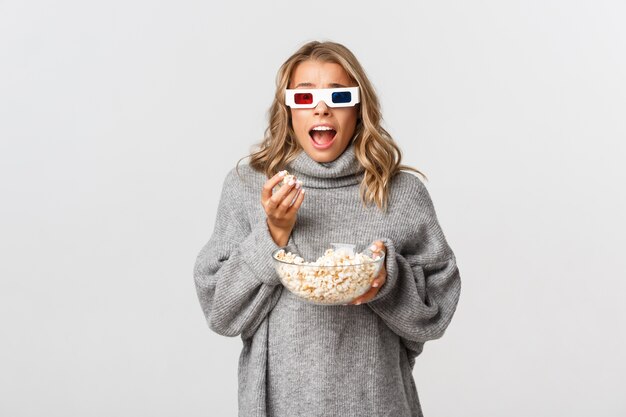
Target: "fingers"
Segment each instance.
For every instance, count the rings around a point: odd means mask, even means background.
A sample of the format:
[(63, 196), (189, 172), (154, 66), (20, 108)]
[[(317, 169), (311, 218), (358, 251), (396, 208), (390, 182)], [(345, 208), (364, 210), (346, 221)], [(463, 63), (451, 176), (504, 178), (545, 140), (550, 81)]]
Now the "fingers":
[(369, 301), (377, 294), (378, 290), (377, 288), (370, 288), (366, 293), (351, 302), (350, 304), (357, 305), (368, 302)]
[(289, 208), (294, 201), (296, 196), (300, 191), (300, 183), (296, 183), (291, 186), (291, 188), (288, 192), (283, 198), (280, 202), (278, 208), (280, 212), (285, 213)]
[(373, 256), (374, 259), (378, 259), (380, 257), (386, 252), (386, 248), (384, 244), (381, 240), (377, 240), (372, 243), (369, 248), (372, 252)]
[[(301, 182), (295, 180), (291, 180), (286, 184), (280, 187), (278, 191), (272, 195), (265, 203), (267, 208), (273, 210), (280, 208), (280, 211), (285, 211), (289, 206), (293, 200), (298, 191), (301, 187)], [(265, 184), (272, 184), (272, 187), (270, 189), (270, 194), (272, 188), (277, 184), (272, 181), (267, 181), (269, 182)], [(265, 193), (265, 186), (264, 191)]]
[(298, 193), (294, 203), (293, 204), (287, 211), (289, 214), (293, 212), (298, 210), (302, 203), (304, 198), (305, 190), (302, 188), (298, 189)]
[(272, 191), (275, 186), (284, 178), (286, 171), (281, 171), (268, 180), (264, 185), (262, 189), (262, 202), (264, 203), (272, 198)]
[(383, 265), (380, 272), (377, 277), (373, 280), (372, 285), (372, 287), (376, 288), (380, 288), (386, 281), (386, 271)]
[[(373, 281), (370, 288), (366, 293), (354, 300), (348, 304), (355, 305), (359, 305), (363, 303), (366, 303), (372, 300), (386, 281), (387, 272), (384, 265), (382, 265), (381, 270)], [(380, 251), (380, 249), (376, 249), (376, 251)], [(378, 242), (382, 243), (383, 242), (377, 241)], [(374, 249), (370, 248), (371, 249), (374, 251)]]
[(375, 241), (371, 244), (370, 249), (373, 252), (380, 252), (385, 250), (386, 249), (384, 243), (380, 240), (376, 240), (378, 241)]
[(281, 212), (286, 212), (294, 200), (296, 196), (299, 192), (301, 188), (301, 182), (293, 180), (295, 181), (290, 182), (282, 187), (276, 194), (278, 198), (278, 207)]

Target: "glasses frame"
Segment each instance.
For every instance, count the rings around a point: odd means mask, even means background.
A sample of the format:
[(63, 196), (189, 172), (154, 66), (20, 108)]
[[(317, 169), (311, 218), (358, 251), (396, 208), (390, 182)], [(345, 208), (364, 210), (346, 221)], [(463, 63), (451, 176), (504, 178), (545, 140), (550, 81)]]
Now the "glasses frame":
[[(360, 88), (356, 86), (354, 87), (328, 88), (324, 89), (285, 89), (285, 104), (290, 107), (295, 109), (306, 108), (314, 108), (318, 105), (320, 101), (324, 101), (327, 106), (332, 108), (351, 107), (360, 102)], [(351, 92), (351, 102), (337, 103), (332, 102), (332, 97), (334, 93), (341, 93), (344, 92)], [(311, 104), (299, 104), (295, 103), (295, 95), (300, 93), (309, 93), (313, 95), (313, 100)]]

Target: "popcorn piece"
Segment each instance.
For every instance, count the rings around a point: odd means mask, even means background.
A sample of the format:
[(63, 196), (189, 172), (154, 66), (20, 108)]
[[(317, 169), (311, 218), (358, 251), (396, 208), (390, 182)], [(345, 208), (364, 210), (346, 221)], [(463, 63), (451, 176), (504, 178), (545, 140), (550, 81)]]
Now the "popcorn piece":
[(280, 182), (273, 188), (272, 193), (276, 193), (283, 185), (287, 185), (292, 179), (301, 185), (302, 185), (302, 183), (299, 179), (298, 181), (295, 175), (289, 174), (288, 170), (279, 171), (285, 173), (285, 175), (282, 180), (281, 182)]

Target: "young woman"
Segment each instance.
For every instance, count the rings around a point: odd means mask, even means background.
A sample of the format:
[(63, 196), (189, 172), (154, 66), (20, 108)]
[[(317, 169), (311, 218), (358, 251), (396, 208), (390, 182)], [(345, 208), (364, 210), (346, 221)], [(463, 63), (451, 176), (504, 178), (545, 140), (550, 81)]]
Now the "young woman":
[[(443, 234), (427, 189), (418, 177), (405, 171), (420, 172), (400, 164), (401, 151), (381, 124), (380, 105), (372, 86), (356, 57), (341, 43), (313, 41), (302, 46), (279, 69), (275, 96), (265, 137), (247, 164), (231, 169), (224, 181), (213, 234), (197, 257), (194, 274), (198, 297), (210, 329), (224, 336), (240, 336), (243, 344), (239, 362), (239, 416), (280, 417), (308, 416), (411, 417), (423, 415), (411, 370), (426, 341), (442, 337), (453, 316), (460, 296), (461, 280), (455, 257)], [(383, 268), (367, 293), (345, 305), (326, 306), (309, 303), (284, 288), (270, 258), (273, 251), (288, 244), (306, 260), (313, 261), (333, 242), (371, 244), (386, 254)], [(282, 180), (282, 169), (296, 176), (297, 180), (271, 192)]]

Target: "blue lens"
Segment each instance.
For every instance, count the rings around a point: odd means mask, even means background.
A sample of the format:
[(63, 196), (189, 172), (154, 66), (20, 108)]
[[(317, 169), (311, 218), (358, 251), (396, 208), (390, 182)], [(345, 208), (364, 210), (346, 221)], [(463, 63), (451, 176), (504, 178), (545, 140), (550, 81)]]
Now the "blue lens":
[(351, 102), (351, 92), (347, 91), (343, 92), (336, 92), (332, 93), (332, 102), (335, 103), (347, 103)]

